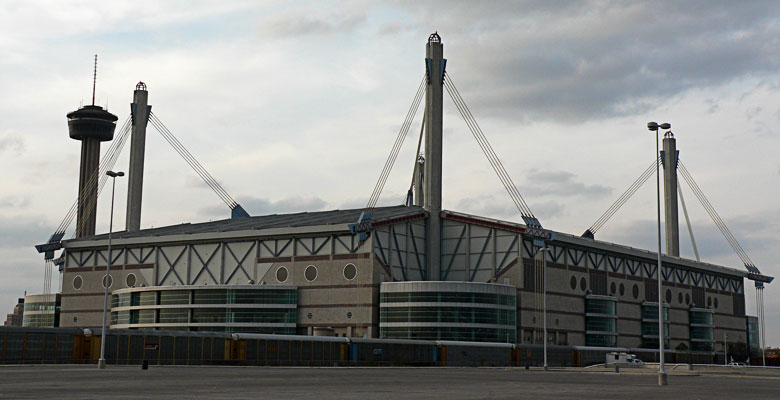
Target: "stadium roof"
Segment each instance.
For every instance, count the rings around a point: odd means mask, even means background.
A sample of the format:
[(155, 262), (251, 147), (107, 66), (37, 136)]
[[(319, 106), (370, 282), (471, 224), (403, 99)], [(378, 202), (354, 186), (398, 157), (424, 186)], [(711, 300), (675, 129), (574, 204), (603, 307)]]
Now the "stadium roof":
[[(186, 223), (156, 228), (144, 229), (130, 232), (122, 231), (113, 233), (111, 238), (118, 239), (205, 233), (255, 230), (275, 228), (297, 227), (327, 225), (348, 224), (357, 222), (363, 209), (351, 209), (314, 212), (306, 212), (235, 218), (201, 223)], [(422, 207), (398, 205), (399, 206), (377, 207), (373, 211), (372, 223), (377, 224), (393, 220), (415, 217), (424, 217), (427, 213)], [(71, 239), (71, 242), (86, 240), (100, 240), (109, 238), (107, 234), (102, 234)]]
[[(146, 229), (130, 232), (122, 231), (111, 234), (113, 239), (141, 240), (159, 237), (171, 237), (183, 235), (197, 235), (270, 229), (340, 225), (346, 230), (345, 225), (355, 223), (365, 209), (350, 209), (313, 212), (306, 212), (235, 218), (201, 223), (185, 223), (177, 225)], [(554, 242), (564, 242), (600, 251), (621, 253), (654, 260), (656, 254), (647, 250), (591, 239), (587, 239), (557, 231), (557, 236)], [(398, 205), (399, 206), (378, 207), (373, 210), (372, 225), (377, 226), (412, 219), (424, 218), (427, 214), (423, 207)], [(442, 218), (471, 223), (488, 227), (518, 232), (523, 232), (525, 225), (517, 223), (450, 211), (442, 210)], [(708, 263), (663, 255), (666, 261), (685, 266), (709, 270), (731, 275), (746, 276), (748, 272)], [(64, 247), (80, 247), (109, 239), (107, 234), (101, 234), (72, 239), (64, 242), (71, 244)]]

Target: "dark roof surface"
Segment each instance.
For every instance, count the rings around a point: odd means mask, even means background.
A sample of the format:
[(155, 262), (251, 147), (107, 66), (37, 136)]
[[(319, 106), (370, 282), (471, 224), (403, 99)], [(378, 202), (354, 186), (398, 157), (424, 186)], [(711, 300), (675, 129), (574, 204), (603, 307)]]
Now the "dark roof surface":
[[(200, 223), (189, 223), (141, 230), (130, 232), (122, 231), (112, 233), (114, 239), (206, 233), (210, 233), (278, 228), (356, 223), (363, 209), (351, 209), (314, 212), (306, 212), (287, 214), (276, 214), (270, 215), (229, 219)], [(423, 207), (398, 205), (400, 206), (378, 207), (374, 209), (374, 215), (371, 221), (375, 223), (393, 219), (411, 217), (425, 214)], [(107, 239), (108, 234), (102, 234), (72, 239), (72, 241)]]

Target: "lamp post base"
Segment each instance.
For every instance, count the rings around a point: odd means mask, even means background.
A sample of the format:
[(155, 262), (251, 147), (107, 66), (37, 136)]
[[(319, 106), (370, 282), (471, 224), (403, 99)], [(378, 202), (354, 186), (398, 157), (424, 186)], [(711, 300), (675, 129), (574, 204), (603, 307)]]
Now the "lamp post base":
[(105, 359), (99, 359), (98, 362), (98, 369), (105, 369), (106, 365)]
[(664, 386), (668, 384), (667, 375), (667, 373), (663, 372), (659, 372), (658, 375), (658, 385), (660, 386)]
[(546, 365), (544, 365), (543, 368), (544, 371), (548, 371), (548, 366)]

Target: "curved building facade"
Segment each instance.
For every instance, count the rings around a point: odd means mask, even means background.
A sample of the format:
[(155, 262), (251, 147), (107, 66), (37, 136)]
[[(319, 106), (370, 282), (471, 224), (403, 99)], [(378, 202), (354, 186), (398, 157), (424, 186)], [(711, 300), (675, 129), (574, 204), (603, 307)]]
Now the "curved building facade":
[(61, 299), (60, 294), (25, 294), (22, 327), (59, 327), (60, 304)]
[(381, 338), (499, 342), (516, 343), (516, 319), (516, 290), (513, 286), (497, 284), (461, 282), (418, 282), (398, 282), (382, 283), (380, 287), (380, 316), (379, 329)]
[(200, 331), (244, 332), (278, 334), (295, 334), (297, 315), (297, 290), (296, 286), (270, 285), (223, 285), (205, 286), (161, 286), (130, 288), (113, 291), (111, 302), (111, 329), (146, 329)]

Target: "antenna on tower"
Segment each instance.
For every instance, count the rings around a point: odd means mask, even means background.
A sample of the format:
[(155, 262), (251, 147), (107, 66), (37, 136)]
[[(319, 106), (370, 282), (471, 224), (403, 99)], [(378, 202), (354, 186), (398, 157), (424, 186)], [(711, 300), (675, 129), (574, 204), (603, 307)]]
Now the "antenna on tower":
[(93, 80), (93, 85), (92, 102), (93, 107), (95, 104), (95, 98), (96, 80), (97, 60), (98, 55), (96, 53), (94, 61)]

